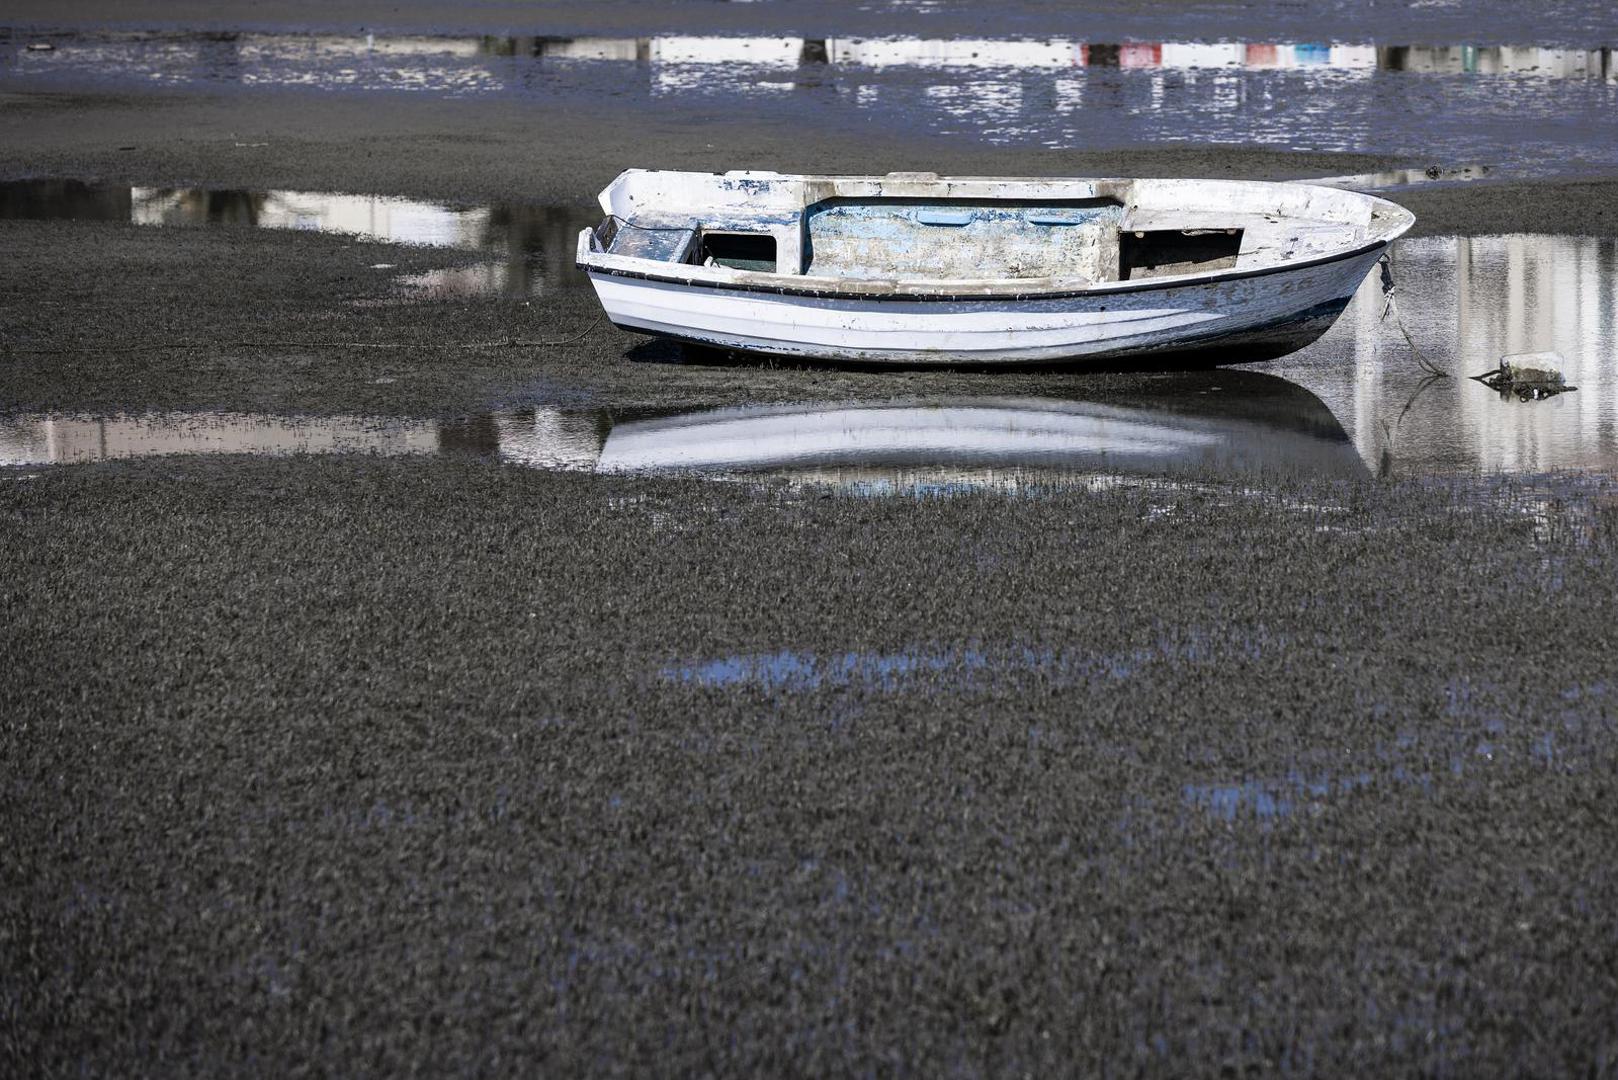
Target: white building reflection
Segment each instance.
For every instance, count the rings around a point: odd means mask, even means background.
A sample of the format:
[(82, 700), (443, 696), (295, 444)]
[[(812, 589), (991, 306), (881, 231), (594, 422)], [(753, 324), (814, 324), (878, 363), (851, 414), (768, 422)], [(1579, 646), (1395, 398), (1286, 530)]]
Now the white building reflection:
[(250, 224), (261, 228), (303, 230), (340, 233), (387, 242), (472, 249), (481, 248), (491, 220), (489, 208), (455, 209), (439, 204), (389, 197), (278, 190), (255, 193), (133, 187), (130, 222), (140, 225), (182, 225), (212, 223)]
[[(1537, 472), (1567, 469), (1618, 471), (1618, 239), (1520, 234), (1505, 236), (1431, 238), (1399, 242), (1394, 263), (1402, 318), (1420, 348), (1455, 377), (1427, 382), (1393, 324), (1380, 321), (1383, 303), (1376, 275), (1369, 277), (1338, 325), (1311, 349), (1263, 368), (1313, 390), (1342, 422), (1367, 462), (1406, 473), (1457, 468), (1499, 472)], [(1550, 399), (1526, 403), (1496, 394), (1466, 377), (1496, 367), (1503, 355), (1544, 351), (1560, 353), (1567, 381), (1579, 389)]]
[(392, 456), (438, 452), (438, 432), (434, 423), (347, 416), (325, 417), (282, 416), (270, 414), (167, 412), (92, 418), (54, 417), (0, 417), (0, 465), (51, 465), (177, 454), (242, 454), (265, 456), (336, 453), (376, 453)]
[(606, 62), (661, 66), (697, 65), (736, 68), (790, 68), (817, 64), (852, 69), (976, 67), (1013, 71), (1055, 70), (1079, 67), (1182, 70), (1227, 69), (1315, 69), (1490, 75), (1535, 75), (1550, 78), (1618, 80), (1613, 48), (1575, 49), (1538, 46), (1410, 45), (1340, 42), (1099, 42), (1070, 38), (800, 37), (789, 36), (669, 35), (626, 37), (304, 35), (255, 33), (139, 34), (111, 33), (58, 36), (51, 52), (31, 52), (12, 45), (0, 59), (9, 70), (24, 75), (88, 66), (134, 74), (159, 82), (200, 77), (286, 85), (363, 85), (373, 79), (396, 78), (398, 88), (472, 88), (505, 83), (512, 69), (500, 61)]
[(1618, 70), (1612, 46), (1578, 49), (1536, 46), (1405, 45), (1369, 42), (1105, 42), (1056, 36), (1003, 38), (662, 35), (639, 37), (398, 37), (235, 33), (162, 35), (54, 34), (49, 52), (28, 52), (0, 37), (0, 84), (49, 87), (118, 82), (153, 87), (236, 85), (341, 91), (398, 91), (449, 97), (515, 94), (554, 101), (622, 99), (740, 109), (767, 101), (817, 117), (848, 109), (887, 119), (891, 128), (973, 136), (991, 143), (1064, 147), (1193, 141), (1417, 156), (1448, 163), (1488, 157), (1526, 173), (1562, 172), (1570, 161), (1618, 165)]
[(480, 252), (487, 257), (475, 263), (398, 275), (399, 289), (411, 299), (534, 298), (573, 273), (574, 244), (580, 228), (598, 223), (600, 213), (588, 207), (547, 207), (505, 203), (469, 208), (401, 198), (287, 190), (253, 191), (135, 187), (48, 179), (0, 182), (0, 218), (119, 221), (146, 226), (192, 226), (223, 225), (330, 233), (392, 243)]

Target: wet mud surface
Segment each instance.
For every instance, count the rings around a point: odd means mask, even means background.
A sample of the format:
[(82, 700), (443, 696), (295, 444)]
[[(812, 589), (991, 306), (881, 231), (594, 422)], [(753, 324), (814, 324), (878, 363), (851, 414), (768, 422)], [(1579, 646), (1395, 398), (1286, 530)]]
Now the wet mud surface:
[[(1512, 172), (1505, 151), (1434, 161), (1424, 148), (1140, 142), (1097, 149), (893, 130), (853, 107), (789, 114), (722, 101), (477, 96), (21, 81), (0, 75), (0, 181), (0, 259), (0, 1073), (24, 1075), (533, 1074), (1611, 1075), (1618, 1067), (1615, 697), (1614, 183), (1601, 152)], [(1581, 390), (1544, 402), (1503, 401), (1463, 378), (1429, 385), (1369, 292), (1315, 348), (1265, 367), (1202, 374), (872, 372), (741, 364), (614, 331), (570, 266), (596, 191), (625, 166), (802, 171), (1338, 177), (1374, 173), (1421, 221), (1396, 254), (1401, 311), (1417, 344), (1464, 375), (1509, 351), (1560, 350)], [(366, 4), (19, 3), (4, 15), (17, 28), (630, 37), (663, 34), (1023, 38), (1256, 44), (1450, 42), (1596, 53), (1618, 44), (1604, 5), (1065, 5), (693, 3)], [(1583, 100), (1618, 85), (1586, 72), (1551, 89), (1529, 71), (1396, 72)], [(1087, 456), (1096, 420), (1153, 427), (1135, 465)], [(669, 457), (710, 460), (741, 483), (594, 469)], [(1254, 109), (1298, 72), (1246, 69), (1221, 75)], [(1606, 129), (1544, 117), (1535, 137), (1576, 149)], [(1118, 55), (1116, 103), (1152, 83)], [(1225, 456), (1181, 452), (1213, 430)]]
[[(1326, 337), (1300, 353), (1236, 373), (1177, 377), (1171, 373), (865, 371), (774, 365), (656, 342), (611, 328), (572, 261), (578, 230), (596, 221), (599, 211), (518, 203), (458, 204), (294, 191), (252, 192), (102, 185), (46, 180), (0, 183), (0, 232), (13, 256), (10, 300), (1, 306), (0, 462), (80, 461), (135, 453), (323, 449), (419, 453), (433, 447), (466, 448), (457, 432), (486, 426), (479, 453), (545, 465), (612, 467), (611, 432), (638, 420), (685, 424), (684, 445), (633, 458), (653, 467), (704, 465), (920, 464), (934, 450), (956, 467), (1060, 460), (1060, 472), (1088, 474), (1102, 460), (1080, 444), (1152, 437), (1110, 467), (1335, 470), (1344, 449), (1372, 473), (1618, 471), (1618, 376), (1610, 345), (1618, 329), (1618, 242), (1611, 237), (1520, 234), (1405, 239), (1394, 249), (1400, 323), (1389, 318), (1375, 273)], [(1574, 393), (1525, 404), (1466, 378), (1495, 367), (1503, 355), (1554, 351)], [(977, 421), (964, 420), (953, 447), (945, 406), (994, 410), (1023, 437), (982, 444)], [(902, 462), (883, 452), (899, 428), (848, 406), (911, 409)], [(746, 440), (721, 423), (733, 409), (756, 409)], [(694, 454), (695, 427), (705, 419), (722, 454)], [(1267, 442), (1264, 433), (1326, 431), (1327, 440)], [(1066, 450), (1052, 454), (1047, 421), (1061, 414)], [(1409, 344), (1452, 378), (1429, 379)], [(1256, 428), (1243, 404), (1269, 410)]]
[[(1381, 154), (1163, 142), (1110, 148), (991, 146), (971, 140), (876, 128), (857, 117), (816, 119), (817, 138), (802, 138), (800, 125), (763, 122), (748, 112), (703, 109), (657, 116), (584, 99), (545, 113), (538, 129), (533, 106), (496, 98), (472, 101), (401, 95), (294, 94), (274, 91), (228, 96), (183, 92), (134, 92), (83, 89), (0, 93), (0, 177), (7, 179), (69, 177), (151, 187), (358, 192), (459, 202), (498, 200), (589, 209), (594, 195), (625, 167), (722, 171), (739, 168), (862, 174), (914, 169), (961, 175), (1130, 175), (1289, 179), (1489, 165), (1489, 160), (1435, 161), (1430, 153)], [(1530, 179), (1497, 171), (1482, 182), (1441, 182), (1399, 191), (1399, 200), (1419, 215), (1414, 235), (1535, 232), (1612, 234), (1618, 227), (1614, 170), (1587, 165), (1580, 175)]]
[(504, 99), (460, 100), (430, 96), (314, 94), (272, 90), (238, 95), (75, 88), (32, 91), (0, 88), (0, 171), (6, 178), (69, 177), (121, 180), (132, 184), (364, 192), (454, 200), (508, 199), (551, 205), (593, 206), (595, 194), (627, 167), (723, 171), (740, 167), (806, 172), (877, 173), (909, 169), (962, 174), (1247, 176), (1269, 178), (1359, 173), (1396, 165), (1428, 165), (1379, 154), (1283, 151), (1251, 147), (1163, 145), (1106, 149), (1003, 147), (871, 126), (856, 114), (815, 119), (821, 137), (805, 140), (797, 127), (757, 116), (753, 111), (699, 108), (652, 113), (597, 99), (574, 100), (562, 111)]
[(1610, 568), (1618, 538), (1612, 488), (1594, 481), (1282, 486), (1257, 494), (1186, 487), (1077, 493), (1041, 499), (833, 500), (785, 489), (548, 474), (451, 461), (182, 459), (76, 467), (0, 478), (7, 590), (4, 760), (7, 1055), (42, 1072), (527, 1071), (911, 1072), (1579, 1073), (1612, 1068), (1614, 833), (1604, 813), (1616, 792)]

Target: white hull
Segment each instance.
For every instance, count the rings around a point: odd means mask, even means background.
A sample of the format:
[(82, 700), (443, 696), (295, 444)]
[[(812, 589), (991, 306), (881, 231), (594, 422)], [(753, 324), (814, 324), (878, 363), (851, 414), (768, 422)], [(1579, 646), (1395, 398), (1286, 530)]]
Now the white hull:
[(1381, 248), (1343, 261), (1255, 277), (1195, 283), (1130, 293), (1071, 296), (1058, 299), (870, 300), (777, 295), (592, 273), (590, 277), (609, 319), (622, 328), (723, 348), (786, 356), (888, 364), (1030, 364), (1194, 351), (1216, 353), (1245, 346), (1271, 357), (1303, 347), (1325, 330), (1376, 264)]
[[(1400, 207), (1362, 195), (1307, 185), (1186, 181), (1018, 181), (777, 177), (773, 174), (626, 174), (602, 196), (613, 231), (581, 233), (578, 255), (610, 320), (618, 327), (728, 350), (869, 364), (982, 366), (1132, 359), (1192, 365), (1272, 358), (1306, 346), (1332, 324), (1391, 241), (1414, 220)], [(1121, 245), (1130, 237), (1234, 235), (1224, 261), (1160, 270), (1124, 266)], [(709, 229), (728, 236), (751, 230), (773, 254), (765, 269), (697, 262), (688, 254)], [(658, 257), (630, 253), (660, 247)]]

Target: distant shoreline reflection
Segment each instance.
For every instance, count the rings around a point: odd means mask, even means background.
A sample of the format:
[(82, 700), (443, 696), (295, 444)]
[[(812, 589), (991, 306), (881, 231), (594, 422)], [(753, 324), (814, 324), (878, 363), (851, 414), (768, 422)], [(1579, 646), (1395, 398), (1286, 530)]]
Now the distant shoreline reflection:
[[(37, 32), (0, 27), (0, 62), (22, 74), (63, 68), (89, 59), (152, 72), (165, 68), (177, 77), (205, 73), (219, 81), (278, 82), (269, 68), (319, 65), (320, 60), (365, 57), (403, 67), (409, 60), (459, 61), (513, 59), (629, 64), (647, 67), (719, 65), (776, 68), (970, 68), (1024, 70), (1083, 68), (1193, 70), (1236, 69), (1256, 70), (1315, 69), (1481, 75), (1532, 75), (1550, 78), (1618, 79), (1612, 45), (1578, 48), (1534, 45), (1437, 45), (1363, 42), (1093, 41), (1064, 37), (972, 38), (968, 37), (671, 35), (631, 37), (519, 35), (504, 36), (352, 35), (242, 32)], [(362, 72), (339, 72), (356, 82)]]
[(1538, 176), (1618, 163), (1618, 55), (1600, 38), (1587, 47), (1438, 45), (1362, 42), (1087, 41), (1061, 37), (955, 38), (827, 36), (461, 37), (253, 33), (55, 33), (0, 29), (0, 87), (11, 89), (118, 85), (142, 89), (264, 90), (423, 94), (454, 98), (501, 96), (540, 100), (758, 110), (811, 127), (854, 114), (895, 131), (976, 139), (991, 145), (1056, 148), (1129, 146), (1153, 143), (1229, 144), (1427, 158), (1448, 165), (1480, 159)]

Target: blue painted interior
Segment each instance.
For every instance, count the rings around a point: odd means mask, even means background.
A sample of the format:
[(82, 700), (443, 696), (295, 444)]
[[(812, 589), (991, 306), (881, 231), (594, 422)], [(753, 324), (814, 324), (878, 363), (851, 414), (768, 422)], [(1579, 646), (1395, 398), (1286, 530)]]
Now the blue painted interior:
[(971, 223), (975, 218), (975, 211), (970, 209), (960, 210), (938, 209), (919, 207), (915, 213), (915, 218), (920, 224), (946, 226), (963, 226)]
[(811, 206), (805, 214), (804, 273), (834, 273), (867, 278), (1040, 276), (1047, 274), (1083, 274), (1091, 271), (1097, 245), (1114, 237), (1124, 209), (1116, 203), (1042, 204), (879, 199), (862, 201), (833, 200)]
[[(1117, 228), (1123, 217), (1123, 206), (1110, 202), (1016, 204), (1003, 201), (915, 200), (891, 199), (829, 200), (810, 207), (802, 214), (707, 218), (689, 225), (621, 223), (608, 248), (612, 254), (673, 262), (690, 261), (701, 248), (703, 232), (769, 233), (783, 225), (800, 227), (803, 246), (800, 261), (789, 246), (780, 252), (789, 273), (795, 262), (801, 272), (878, 279), (929, 278), (1004, 278), (1062, 276), (1109, 280), (1117, 275)], [(774, 269), (763, 264), (746, 269)]]

